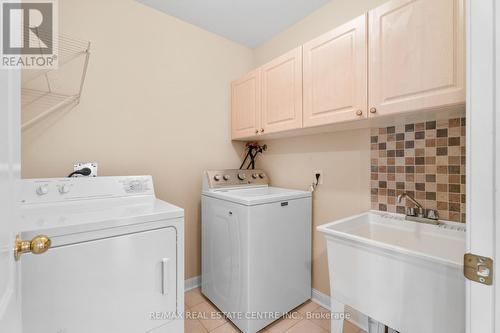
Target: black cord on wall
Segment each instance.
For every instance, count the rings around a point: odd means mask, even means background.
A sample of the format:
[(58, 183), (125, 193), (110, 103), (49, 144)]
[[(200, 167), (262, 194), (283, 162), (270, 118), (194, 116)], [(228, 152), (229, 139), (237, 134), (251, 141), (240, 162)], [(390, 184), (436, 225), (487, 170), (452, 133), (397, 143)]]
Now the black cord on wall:
[(93, 171), (89, 168), (83, 168), (79, 170), (77, 170), (73, 172), (68, 175), (68, 178), (74, 177), (76, 175), (89, 176), (92, 172)]

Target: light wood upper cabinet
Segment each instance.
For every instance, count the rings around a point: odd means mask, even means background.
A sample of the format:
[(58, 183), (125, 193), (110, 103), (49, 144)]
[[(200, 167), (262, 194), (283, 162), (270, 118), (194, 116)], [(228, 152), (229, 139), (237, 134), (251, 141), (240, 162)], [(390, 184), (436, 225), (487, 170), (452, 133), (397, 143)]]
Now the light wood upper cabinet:
[(260, 128), (261, 108), (261, 75), (260, 68), (247, 74), (240, 79), (232, 83), (232, 138), (235, 139), (249, 137), (257, 134)]
[(262, 79), (262, 128), (264, 133), (270, 133), (298, 128), (302, 128), (302, 48), (299, 47), (261, 67)]
[(369, 12), (369, 105), (373, 116), (431, 108), (461, 103), (465, 103), (465, 57), (464, 0), (393, 0)]
[(304, 115), (303, 119), (304, 127), (315, 126), (363, 118), (367, 118), (367, 46), (366, 33), (367, 28), (366, 15), (363, 15), (303, 45), (303, 81)]
[(232, 84), (232, 139), (248, 139), (263, 135), (306, 127), (312, 127), (399, 113), (420, 112), (427, 110), (465, 104), (465, 0), (393, 0), (305, 44), (266, 64)]

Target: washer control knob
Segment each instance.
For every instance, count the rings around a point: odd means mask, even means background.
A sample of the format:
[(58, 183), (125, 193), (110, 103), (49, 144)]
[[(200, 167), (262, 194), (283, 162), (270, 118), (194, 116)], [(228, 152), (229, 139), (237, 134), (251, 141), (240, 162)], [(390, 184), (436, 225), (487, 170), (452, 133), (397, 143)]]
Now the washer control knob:
[(37, 187), (36, 192), (39, 196), (42, 196), (48, 194), (49, 190), (49, 188), (47, 184), (42, 184)]
[(264, 173), (260, 173), (259, 176), (259, 178), (264, 179), (266, 177)]
[(260, 176), (256, 173), (253, 173), (252, 176), (253, 179), (256, 179)]
[(219, 181), (221, 180), (221, 176), (219, 175), (215, 175), (214, 178), (214, 180), (218, 182)]
[(238, 175), (238, 179), (242, 181), (246, 179), (246, 175), (243, 173), (239, 173)]
[(227, 175), (227, 174), (223, 176), (223, 178), (226, 182), (227, 181), (230, 179), (230, 175)]
[(70, 189), (69, 185), (65, 184), (61, 185), (58, 188), (60, 194), (64, 194), (69, 193)]

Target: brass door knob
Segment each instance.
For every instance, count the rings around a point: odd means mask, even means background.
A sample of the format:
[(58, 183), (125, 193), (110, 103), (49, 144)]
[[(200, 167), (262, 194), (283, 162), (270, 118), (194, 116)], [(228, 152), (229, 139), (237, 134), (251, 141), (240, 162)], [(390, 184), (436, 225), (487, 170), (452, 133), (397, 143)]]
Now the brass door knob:
[(356, 113), (357, 116), (362, 116), (363, 114), (362, 110), (357, 110)]
[(51, 241), (48, 237), (44, 235), (40, 235), (35, 237), (30, 241), (23, 241), (18, 234), (16, 238), (14, 250), (14, 254), (16, 261), (20, 259), (21, 254), (26, 253), (41, 254), (46, 252), (51, 246)]
[(373, 107), (371, 108), (370, 109), (370, 113), (375, 114), (377, 111), (377, 109)]
[(260, 131), (261, 131), (262, 134), (264, 131), (264, 129), (262, 127)]

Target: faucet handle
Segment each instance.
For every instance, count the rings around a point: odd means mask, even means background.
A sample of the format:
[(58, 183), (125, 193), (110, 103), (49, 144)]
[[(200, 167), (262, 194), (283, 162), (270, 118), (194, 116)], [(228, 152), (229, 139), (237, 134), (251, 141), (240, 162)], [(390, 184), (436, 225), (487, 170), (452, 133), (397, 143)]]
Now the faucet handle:
[(419, 217), (425, 217), (426, 213), (425, 215), (425, 209), (421, 207), (417, 207), (416, 210), (416, 215)]
[(415, 212), (415, 208), (413, 207), (409, 208), (407, 208), (406, 211), (406, 215), (409, 216), (416, 216)]
[(437, 220), (439, 219), (439, 215), (437, 211), (432, 209), (428, 209), (426, 213), (426, 218), (430, 219)]

